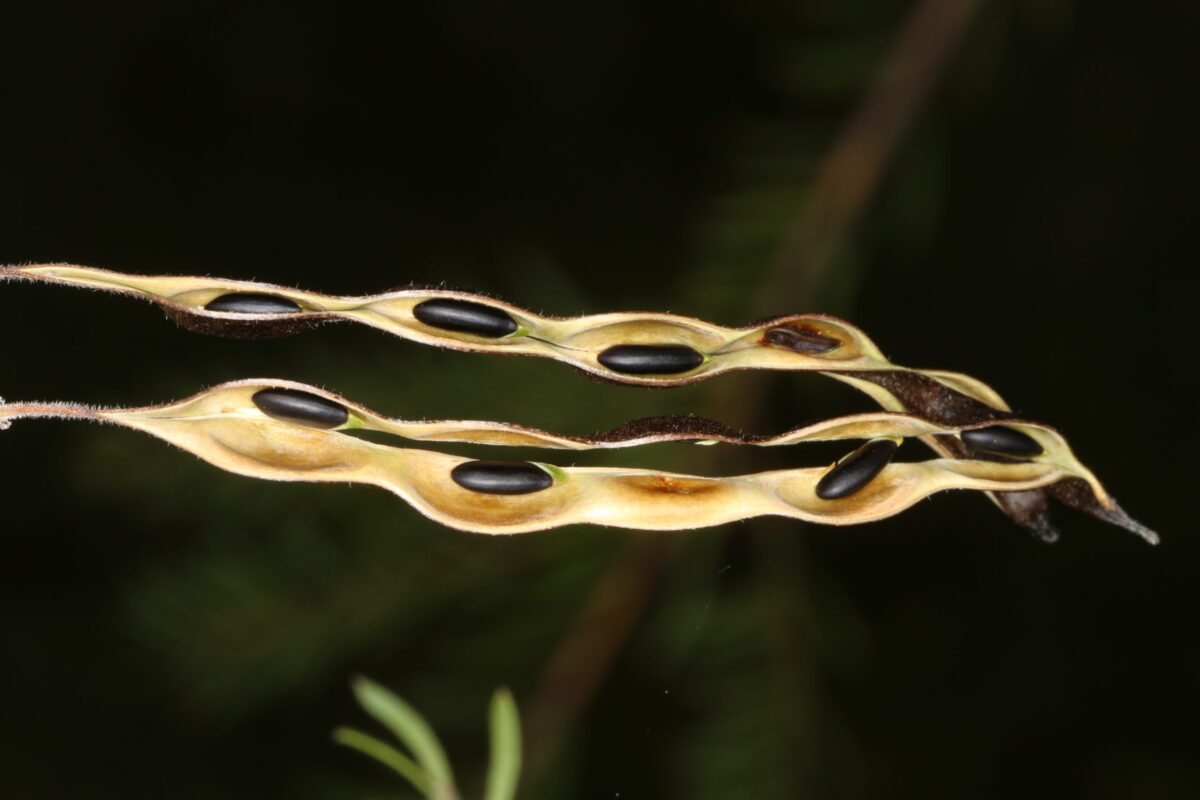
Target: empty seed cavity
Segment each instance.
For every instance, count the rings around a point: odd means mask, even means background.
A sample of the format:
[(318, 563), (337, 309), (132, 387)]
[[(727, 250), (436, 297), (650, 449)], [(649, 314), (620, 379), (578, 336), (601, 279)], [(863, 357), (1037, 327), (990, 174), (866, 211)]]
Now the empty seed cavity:
[(1010, 427), (999, 425), (961, 431), (960, 438), (973, 449), (984, 453), (1019, 458), (1031, 458), (1041, 455), (1044, 451), (1041, 445), (1029, 435)]
[(330, 429), (343, 425), (349, 420), (349, 412), (344, 406), (319, 395), (299, 390), (283, 388), (274, 388), (257, 391), (251, 398), (254, 403), (265, 415), (279, 420), (315, 428)]
[(480, 460), (462, 463), (451, 470), (451, 477), (459, 486), (476, 492), (488, 494), (513, 495), (526, 494), (547, 489), (553, 484), (553, 478), (547, 471), (528, 461)]
[(616, 345), (601, 352), (597, 358), (600, 364), (613, 371), (626, 374), (675, 374), (689, 371), (701, 365), (704, 361), (704, 356), (693, 348), (681, 345)]
[(492, 338), (500, 338), (514, 333), (518, 328), (517, 323), (505, 312), (484, 304), (456, 299), (432, 299), (417, 304), (413, 309), (413, 314), (416, 319), (431, 327)]
[(818, 482), (815, 489), (817, 497), (824, 500), (840, 499), (858, 492), (874, 479), (889, 463), (898, 447), (898, 443), (889, 439), (878, 439), (866, 443), (837, 462)]
[(783, 325), (770, 328), (765, 332), (763, 339), (765, 343), (805, 354), (826, 352), (840, 346), (842, 343), (839, 339), (825, 335), (809, 329)]
[(258, 314), (296, 313), (303, 310), (298, 304), (287, 298), (261, 293), (230, 293), (219, 296), (208, 303), (204, 308), (209, 311)]

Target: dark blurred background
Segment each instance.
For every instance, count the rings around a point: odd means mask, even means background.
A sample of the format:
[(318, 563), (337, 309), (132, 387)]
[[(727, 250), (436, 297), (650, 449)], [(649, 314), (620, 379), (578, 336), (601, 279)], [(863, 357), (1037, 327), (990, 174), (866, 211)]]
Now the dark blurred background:
[[(966, 371), (997, 387), (1022, 414), (1056, 425), (1128, 510), (1164, 535), (1160, 548), (1062, 507), (1059, 545), (1038, 544), (975, 493), (942, 494), (889, 521), (845, 530), (765, 520), (671, 535), (583, 527), (498, 539), (442, 529), (375, 488), (258, 482), (219, 472), (150, 438), (113, 428), (27, 421), (0, 435), (3, 515), (0, 795), (7, 798), (356, 798), (409, 796), (394, 775), (328, 741), (335, 724), (370, 726), (347, 689), (354, 673), (372, 675), (420, 708), (442, 735), (469, 794), (486, 763), (485, 703), (495, 685), (513, 686), (527, 723), (526, 798), (1200, 798), (1200, 641), (1196, 526), (1183, 512), (1194, 491), (1188, 418), (1200, 124), (1194, 66), (1200, 7), (1189, 2), (1099, 3), (1064, 0), (747, 0), (693, 3), (414, 1), (364, 4), (220, 3), (29, 4), (0, 27), (0, 263), (65, 261), (137, 273), (209, 274), (353, 295), (420, 281), (485, 292), (550, 315), (665, 309), (737, 326), (770, 312), (826, 311), (860, 324), (898, 364)], [(558, 363), (435, 351), (348, 324), (280, 340), (236, 341), (186, 334), (145, 303), (65, 288), (0, 284), (0, 394), (132, 406), (180, 398), (219, 381), (266, 375), (317, 383), (397, 417), (500, 419), (582, 434), (650, 414), (699, 412), (762, 433), (872, 407), (867, 399), (818, 376), (734, 374), (671, 392), (592, 384)], [(830, 461), (840, 448), (759, 452), (680, 445), (543, 459), (725, 474)]]

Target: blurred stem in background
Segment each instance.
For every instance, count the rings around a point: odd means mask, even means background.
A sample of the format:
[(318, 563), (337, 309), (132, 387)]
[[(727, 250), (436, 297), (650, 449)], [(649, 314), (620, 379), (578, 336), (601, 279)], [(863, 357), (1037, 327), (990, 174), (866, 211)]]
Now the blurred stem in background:
[(843, 244), (875, 194), (889, 162), (934, 89), (981, 4), (981, 0), (917, 0), (873, 82), (820, 163), (801, 212), (782, 237), (782, 245), (753, 310), (761, 315), (771, 313), (781, 297), (793, 302), (796, 309), (808, 309)]
[[(874, 80), (822, 158), (796, 218), (784, 230), (779, 251), (744, 311), (746, 319), (778, 312), (781, 303), (793, 312), (810, 309), (844, 242), (875, 195), (889, 161), (920, 111), (967, 31), (981, 0), (918, 0), (905, 21)], [(616, 554), (558, 644), (529, 703), (531, 724), (530, 773), (536, 777), (577, 717), (585, 712), (647, 608), (662, 572), (671, 566), (671, 554), (679, 544), (673, 536), (633, 537)], [(795, 575), (777, 568), (778, 537), (796, 538), (795, 525), (785, 532), (768, 522), (756, 539), (755, 555), (761, 560), (766, 609), (796, 605)], [(712, 390), (717, 417), (730, 424), (747, 427), (768, 416), (764, 392), (768, 376), (753, 375), (754, 390), (726, 381)], [(786, 683), (812, 681), (811, 655), (794, 638), (795, 626), (782, 621), (770, 626), (778, 677)], [(798, 726), (807, 728), (803, 710), (814, 713), (812, 686), (798, 690), (808, 701), (796, 703)], [(783, 547), (795, 564), (799, 549), (794, 543)], [(811, 665), (797, 674), (796, 665)], [(808, 745), (797, 752), (812, 752)]]

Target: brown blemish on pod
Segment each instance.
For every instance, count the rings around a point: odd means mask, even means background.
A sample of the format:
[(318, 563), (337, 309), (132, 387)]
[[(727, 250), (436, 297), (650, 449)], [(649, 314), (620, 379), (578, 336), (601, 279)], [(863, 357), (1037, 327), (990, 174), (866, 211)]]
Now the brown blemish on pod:
[(724, 488), (721, 483), (710, 480), (664, 475), (640, 476), (627, 479), (628, 485), (639, 490), (657, 494), (676, 495), (697, 495), (706, 494)]

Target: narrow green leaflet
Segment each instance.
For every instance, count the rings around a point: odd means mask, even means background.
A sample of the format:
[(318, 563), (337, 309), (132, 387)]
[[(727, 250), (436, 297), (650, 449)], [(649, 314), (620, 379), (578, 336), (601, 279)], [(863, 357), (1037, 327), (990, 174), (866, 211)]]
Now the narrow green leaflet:
[[(359, 678), (352, 683), (355, 695), (364, 709), (391, 730), (414, 755), (415, 761), (379, 739), (350, 728), (338, 728), (333, 735), (334, 741), (359, 751), (390, 767), (405, 778), (429, 800), (458, 800), (459, 796), (448, 760), (442, 747), (430, 726), (414, 709), (387, 689), (365, 678)], [(517, 706), (509, 690), (502, 688), (494, 692), (489, 711), (491, 760), (487, 774), (484, 800), (515, 800), (522, 764), (522, 736)]]
[(428, 779), (427, 797), (431, 800), (457, 800), (458, 793), (446, 754), (427, 722), (409, 705), (385, 688), (365, 678), (357, 678), (353, 684), (354, 693), (365, 710), (394, 733), (411, 751)]
[(408, 780), (418, 791), (427, 796), (430, 792), (430, 780), (425, 771), (416, 763), (390, 745), (372, 736), (350, 728), (343, 727), (335, 730), (333, 737), (335, 742), (357, 750), (388, 766)]
[(490, 711), (491, 760), (487, 777), (485, 800), (511, 800), (515, 798), (520, 775), (522, 742), (519, 716), (514, 699), (508, 689), (498, 689), (493, 696)]

